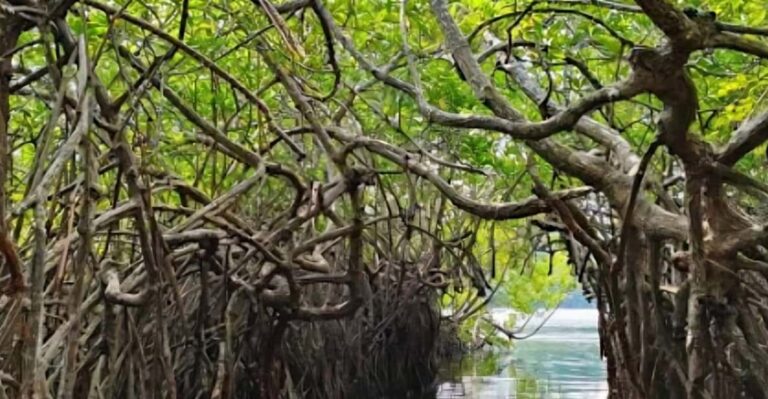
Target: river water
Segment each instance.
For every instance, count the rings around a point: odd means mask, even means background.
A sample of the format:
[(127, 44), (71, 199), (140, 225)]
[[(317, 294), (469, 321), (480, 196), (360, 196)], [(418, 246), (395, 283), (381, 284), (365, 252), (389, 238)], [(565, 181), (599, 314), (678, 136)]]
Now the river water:
[[(512, 349), (493, 353), (479, 358), (465, 359), (451, 380), (440, 384), (437, 399), (603, 399), (607, 397), (607, 389), (605, 365), (599, 356), (599, 342), (597, 328), (597, 309), (558, 309), (536, 335), (524, 340), (516, 341)], [(494, 319), (502, 320), (511, 310), (496, 309), (491, 312)], [(543, 316), (528, 323), (526, 330), (532, 330), (543, 320)]]

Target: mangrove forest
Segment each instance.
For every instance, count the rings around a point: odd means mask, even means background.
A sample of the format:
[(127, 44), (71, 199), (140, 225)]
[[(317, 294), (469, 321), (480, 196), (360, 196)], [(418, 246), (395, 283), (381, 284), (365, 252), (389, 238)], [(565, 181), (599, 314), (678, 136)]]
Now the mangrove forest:
[[(435, 398), (446, 375), (444, 365), (527, 342), (548, 320), (528, 324), (533, 314), (555, 310), (573, 292), (594, 310), (596, 368), (609, 399), (768, 399), (768, 2), (759, 0), (0, 0), (0, 398), (259, 399)], [(498, 319), (497, 308), (510, 309), (507, 319)]]

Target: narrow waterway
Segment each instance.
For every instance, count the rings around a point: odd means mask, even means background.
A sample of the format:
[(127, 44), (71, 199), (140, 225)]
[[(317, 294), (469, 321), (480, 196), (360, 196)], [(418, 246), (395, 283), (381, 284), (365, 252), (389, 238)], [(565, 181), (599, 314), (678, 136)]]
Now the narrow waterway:
[[(605, 365), (599, 355), (599, 342), (597, 328), (597, 311), (593, 309), (558, 309), (538, 333), (527, 339), (515, 342), (514, 348), (507, 351), (500, 351), (471, 359), (464, 359), (451, 381), (445, 381), (440, 385), (437, 398), (442, 399), (580, 399), (602, 399), (607, 397), (607, 390)], [(510, 310), (497, 309), (492, 312), (495, 319), (502, 319)], [(526, 330), (534, 329), (543, 319), (535, 319), (527, 325)]]

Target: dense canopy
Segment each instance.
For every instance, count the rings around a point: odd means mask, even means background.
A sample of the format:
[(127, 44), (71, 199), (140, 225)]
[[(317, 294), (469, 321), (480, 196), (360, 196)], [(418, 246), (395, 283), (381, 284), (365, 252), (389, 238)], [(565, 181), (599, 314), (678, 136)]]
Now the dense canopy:
[(534, 296), (550, 307), (577, 281), (600, 310), (601, 348), (607, 362), (612, 398), (768, 398), (768, 187), (766, 183), (768, 8), (763, 0), (518, 0), (514, 1), (264, 0), (50, 0), (44, 1), (0, 0), (0, 246), (5, 264), (0, 282), (0, 397), (214, 397), (360, 397), (362, 392), (394, 395), (393, 383), (412, 390), (432, 383), (436, 337), (455, 334), (455, 325), (477, 319), (494, 295), (527, 312)]

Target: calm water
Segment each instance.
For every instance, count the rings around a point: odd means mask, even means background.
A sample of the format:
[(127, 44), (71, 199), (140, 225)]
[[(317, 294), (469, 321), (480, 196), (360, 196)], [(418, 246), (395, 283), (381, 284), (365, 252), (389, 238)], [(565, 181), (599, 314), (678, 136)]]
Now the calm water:
[[(465, 398), (470, 399), (566, 399), (602, 399), (608, 396), (604, 362), (600, 360), (597, 327), (597, 311), (593, 309), (559, 309), (536, 335), (525, 340), (516, 341), (514, 349), (477, 359), (465, 360), (461, 367), (461, 376), (450, 382), (444, 382), (439, 388), (437, 399)], [(508, 310), (494, 310), (493, 319), (501, 320), (508, 314)], [(535, 319), (528, 324), (525, 330), (533, 330), (541, 319)]]

